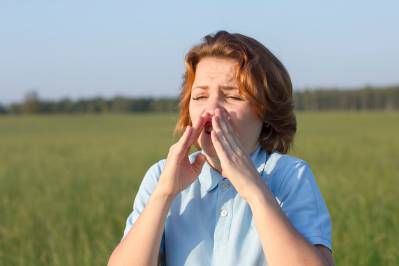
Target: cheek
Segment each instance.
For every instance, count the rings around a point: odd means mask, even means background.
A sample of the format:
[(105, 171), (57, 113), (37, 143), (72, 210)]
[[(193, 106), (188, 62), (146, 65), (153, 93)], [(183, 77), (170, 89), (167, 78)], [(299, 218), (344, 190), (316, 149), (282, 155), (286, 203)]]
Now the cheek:
[(232, 123), (235, 128), (241, 136), (251, 135), (255, 133), (252, 131), (259, 131), (259, 127), (261, 127), (262, 123), (254, 114), (246, 112), (240, 112), (242, 113), (237, 113), (235, 117), (232, 118)]
[(245, 118), (234, 116), (236, 117), (231, 117), (230, 121), (230, 125), (232, 126), (234, 131), (240, 136), (240, 138), (245, 135), (247, 128), (247, 123), (245, 120)]
[(238, 109), (229, 110), (227, 109), (230, 119), (230, 123), (234, 126), (236, 130), (245, 130), (245, 126), (247, 125), (248, 121), (248, 115), (244, 108), (236, 108)]

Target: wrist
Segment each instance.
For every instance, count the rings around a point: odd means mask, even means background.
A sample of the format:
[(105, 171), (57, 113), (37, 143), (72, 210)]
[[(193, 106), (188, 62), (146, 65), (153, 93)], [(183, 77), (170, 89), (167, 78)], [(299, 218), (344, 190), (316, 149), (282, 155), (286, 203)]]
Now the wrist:
[(172, 201), (175, 198), (176, 194), (171, 192), (170, 192), (162, 187), (163, 186), (158, 185), (154, 191), (154, 196), (155, 196), (160, 199), (168, 201)]
[(251, 208), (265, 201), (268, 202), (275, 200), (273, 195), (265, 183), (260, 180), (258, 180), (254, 186), (250, 189), (250, 193), (248, 193), (248, 195), (245, 200), (247, 201)]
[(258, 173), (256, 172), (252, 172), (250, 178), (248, 178), (250, 174), (247, 174), (248, 177), (244, 179), (245, 183), (241, 184), (240, 187), (236, 187), (239, 192), (242, 198), (249, 203), (254, 200), (257, 196), (258, 194), (262, 194), (262, 191), (266, 185), (261, 179)]

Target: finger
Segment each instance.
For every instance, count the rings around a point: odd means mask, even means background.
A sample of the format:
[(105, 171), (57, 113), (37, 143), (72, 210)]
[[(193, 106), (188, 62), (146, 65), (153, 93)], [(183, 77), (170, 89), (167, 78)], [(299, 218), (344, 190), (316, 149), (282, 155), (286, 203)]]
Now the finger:
[(215, 114), (219, 119), (216, 120), (220, 123), (219, 124), (221, 129), (226, 137), (226, 139), (228, 135), (230, 135), (229, 129), (227, 127), (226, 118), (223, 110), (217, 109), (215, 112)]
[(230, 133), (234, 134), (237, 139), (239, 139), (238, 136), (239, 138), (238, 132), (233, 123), (232, 124), (232, 119), (229, 113), (225, 111), (223, 112), (226, 118), (225, 121), (226, 121), (226, 125)]
[(219, 111), (220, 115), (222, 119), (221, 120), (222, 127), (229, 133), (231, 134), (235, 134), (236, 133), (234, 129), (232, 128), (231, 123), (231, 118), (228, 113), (224, 110), (223, 109)]
[(183, 145), (184, 145), (183, 148), (185, 156), (188, 156), (188, 154), (192, 145), (195, 143), (199, 136), (201, 132), (204, 127), (207, 117), (208, 115), (209, 117), (209, 113), (206, 113), (203, 111), (200, 116), (198, 120), (196, 121), (194, 125), (191, 129), (191, 133), (189, 138), (185, 141)]
[(235, 150), (238, 148), (242, 148), (242, 147), (239, 136), (237, 132), (233, 126), (231, 117), (230, 116), (225, 110), (221, 110), (221, 118), (222, 116), (221, 123), (222, 129), (223, 129), (227, 132), (229, 132), (226, 135), (227, 140), (231, 145), (234, 150)]
[(219, 157), (220, 161), (224, 161), (228, 160), (229, 157), (227, 153), (226, 154), (225, 145), (221, 140), (220, 133), (218, 133), (214, 130), (211, 131), (211, 136), (212, 142), (218, 157)]
[(191, 126), (187, 126), (183, 134), (180, 138), (177, 143), (180, 147), (184, 148), (187, 145), (185, 145), (188, 141), (190, 137), (192, 130)]
[(192, 132), (189, 142), (190, 147), (199, 137), (205, 125), (206, 121), (208, 121), (210, 114), (208, 113), (203, 112), (193, 127), (193, 134)]
[(216, 114), (216, 111), (212, 121), (213, 127), (212, 133), (214, 131), (217, 138), (220, 143), (222, 149), (228, 154), (230, 154), (232, 151), (230, 143), (227, 141), (226, 136), (221, 127), (220, 122), (220, 115)]
[(227, 127), (226, 122), (225, 116), (223, 115), (221, 110), (217, 109), (215, 111), (215, 115), (217, 124), (216, 126), (218, 129), (219, 127), (222, 132), (223, 139), (228, 143), (231, 148), (234, 148), (236, 145), (236, 141), (232, 138), (231, 134), (232, 134)]

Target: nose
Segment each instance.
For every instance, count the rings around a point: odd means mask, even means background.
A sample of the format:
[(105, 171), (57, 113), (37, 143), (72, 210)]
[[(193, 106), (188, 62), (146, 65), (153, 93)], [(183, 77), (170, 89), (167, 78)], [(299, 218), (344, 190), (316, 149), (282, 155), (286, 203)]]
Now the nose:
[(227, 110), (224, 108), (223, 101), (219, 96), (215, 97), (210, 97), (204, 111), (209, 113), (213, 116), (215, 114), (215, 110), (218, 108), (220, 109)]

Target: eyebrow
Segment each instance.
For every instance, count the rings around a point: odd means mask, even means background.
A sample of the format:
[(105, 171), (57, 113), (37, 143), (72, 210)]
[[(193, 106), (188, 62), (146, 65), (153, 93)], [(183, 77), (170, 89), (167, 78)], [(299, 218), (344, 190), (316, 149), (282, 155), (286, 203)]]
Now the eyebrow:
[[(219, 86), (220, 89), (229, 91), (230, 90), (238, 90), (238, 88), (234, 86)], [(200, 89), (207, 90), (210, 88), (207, 86), (197, 86), (193, 88), (193, 90), (196, 89)]]

